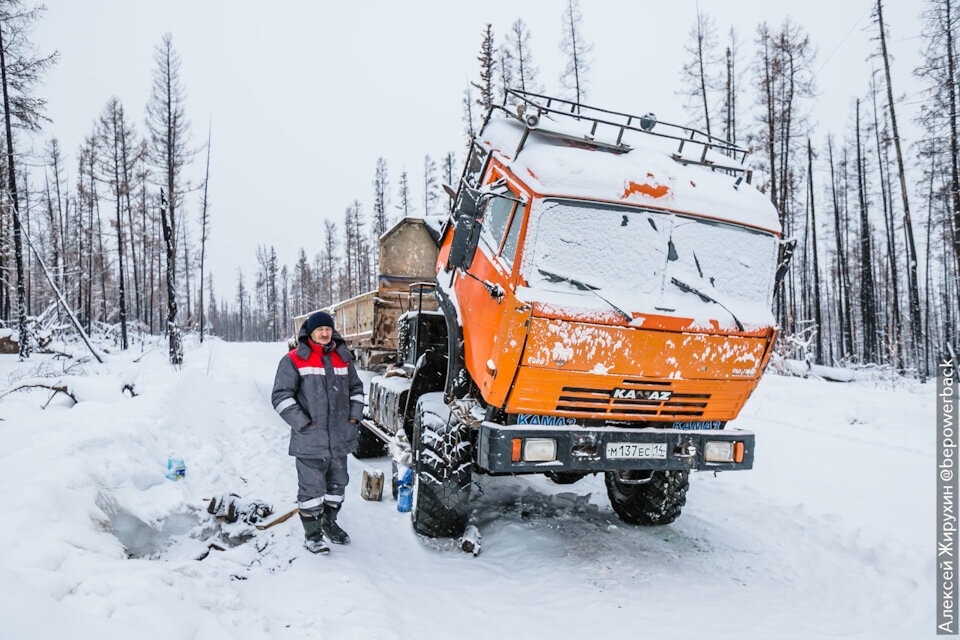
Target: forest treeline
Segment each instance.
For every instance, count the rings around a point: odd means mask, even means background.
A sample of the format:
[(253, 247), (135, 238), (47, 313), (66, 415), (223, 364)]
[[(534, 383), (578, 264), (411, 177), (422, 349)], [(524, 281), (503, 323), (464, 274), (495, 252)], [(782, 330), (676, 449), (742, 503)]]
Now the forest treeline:
[[(456, 184), (467, 142), (476, 134), (490, 105), (504, 101), (506, 87), (557, 93), (588, 105), (593, 53), (576, 0), (565, 0), (559, 43), (565, 65), (556, 83), (547, 88), (534, 57), (532, 33), (519, 18), (497, 39), (492, 23), (481, 29), (476, 78), (465, 87), (459, 105), (465, 138), (442, 156), (425, 155), (422, 169), (393, 173), (382, 156), (371, 169), (371, 190), (345, 205), (342, 218), (325, 220), (320, 247), (301, 248), (294, 264), (283, 264), (269, 243), (256, 248), (256, 268), (215, 289), (205, 263), (211, 230), (207, 187), (211, 146), (209, 129), (199, 145), (186, 117), (179, 58), (169, 33), (155, 46), (153, 87), (145, 114), (129, 114), (118, 99), (109, 97), (73, 158), (51, 137), (39, 155), (18, 150), (18, 137), (41, 132), (48, 122), (35, 84), (57, 55), (36, 56), (29, 40), (30, 27), (43, 13), (15, 0), (0, 0), (0, 66), (4, 103), (3, 201), (0, 219), (0, 321), (20, 332), (23, 357), (51, 325), (110, 335), (125, 349), (132, 335), (166, 334), (172, 362), (182, 361), (181, 331), (218, 335), (229, 340), (280, 340), (291, 330), (290, 318), (376, 287), (378, 237), (404, 216), (444, 215), (451, 204), (441, 184)], [(780, 24), (759, 23), (750, 35), (727, 28), (721, 37), (715, 18), (699, 9), (687, 41), (676, 90), (683, 100), (688, 124), (749, 148), (756, 186), (778, 207), (785, 237), (798, 241), (793, 263), (774, 301), (784, 354), (826, 364), (879, 364), (926, 378), (944, 345), (957, 345), (960, 322), (960, 170), (958, 164), (956, 0), (925, 0), (921, 10), (923, 63), (916, 69), (896, 69), (888, 50), (892, 35), (882, 0), (875, 0), (870, 16), (872, 75), (859, 80), (865, 91), (853, 94), (844, 130), (826, 131), (809, 120), (818, 92), (816, 77), (825, 65), (805, 28), (788, 18)], [(916, 139), (903, 138), (904, 105), (921, 104), (911, 130), (921, 132)], [(194, 163), (205, 163), (205, 180), (190, 185), (183, 176)], [(923, 90), (906, 98), (897, 92), (908, 73)], [(65, 180), (70, 165), (75, 183)]]

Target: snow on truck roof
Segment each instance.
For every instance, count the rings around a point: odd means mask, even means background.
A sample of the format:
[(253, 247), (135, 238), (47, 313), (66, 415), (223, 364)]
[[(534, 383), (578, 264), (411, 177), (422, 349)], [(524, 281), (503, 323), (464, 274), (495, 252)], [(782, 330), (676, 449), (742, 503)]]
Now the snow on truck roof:
[[(617, 153), (590, 146), (590, 124), (573, 121), (558, 122), (548, 117), (542, 118), (539, 128), (531, 130), (519, 153), (514, 157), (526, 128), (522, 122), (510, 116), (494, 114), (478, 137), (478, 142), (488, 149), (525, 184), (538, 194), (593, 199), (647, 206), (709, 217), (780, 233), (781, 227), (776, 209), (768, 198), (744, 180), (737, 181), (737, 177), (702, 166), (683, 164), (672, 157), (677, 151), (677, 142), (637, 132), (627, 132), (623, 140), (631, 149), (625, 153)], [(710, 149), (705, 157), (721, 163), (730, 159)], [(690, 156), (699, 156), (702, 150), (690, 145)], [(585, 145), (575, 145), (573, 138), (584, 139)], [(548, 132), (563, 133), (562, 138)]]

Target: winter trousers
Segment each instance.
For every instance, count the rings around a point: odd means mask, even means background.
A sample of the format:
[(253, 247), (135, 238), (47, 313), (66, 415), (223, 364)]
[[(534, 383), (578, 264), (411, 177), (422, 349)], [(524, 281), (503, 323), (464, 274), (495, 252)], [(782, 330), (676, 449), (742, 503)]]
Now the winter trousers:
[(324, 503), (340, 505), (343, 501), (346, 487), (349, 480), (347, 469), (347, 457), (343, 456), (330, 459), (318, 459), (296, 458), (296, 466), (298, 474), (298, 507), (301, 513), (316, 517), (321, 513)]

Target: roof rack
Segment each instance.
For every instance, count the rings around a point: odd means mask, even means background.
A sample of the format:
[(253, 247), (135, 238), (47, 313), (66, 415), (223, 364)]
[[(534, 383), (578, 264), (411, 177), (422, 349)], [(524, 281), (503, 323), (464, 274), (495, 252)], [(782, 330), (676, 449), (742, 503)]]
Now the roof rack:
[[(557, 137), (578, 143), (617, 153), (628, 153), (632, 148), (623, 142), (624, 132), (629, 131), (678, 141), (679, 145), (672, 158), (680, 164), (703, 166), (735, 175), (746, 172), (748, 183), (751, 178), (745, 164), (749, 151), (735, 144), (692, 127), (657, 120), (653, 113), (640, 116), (590, 106), (564, 99), (516, 89), (505, 89), (504, 104), (494, 106), (525, 124), (526, 130), (515, 153), (520, 152), (531, 130), (553, 137)], [(539, 125), (541, 115), (566, 117), (592, 124), (589, 134), (579, 137), (573, 134), (548, 130)], [(615, 143), (596, 140), (596, 133), (601, 126), (613, 129), (616, 133)], [(707, 154), (711, 149), (731, 159), (731, 163), (718, 163), (707, 158)], [(683, 156), (684, 147), (694, 145), (700, 152), (694, 156)], [(509, 98), (519, 101), (515, 112), (508, 108)]]

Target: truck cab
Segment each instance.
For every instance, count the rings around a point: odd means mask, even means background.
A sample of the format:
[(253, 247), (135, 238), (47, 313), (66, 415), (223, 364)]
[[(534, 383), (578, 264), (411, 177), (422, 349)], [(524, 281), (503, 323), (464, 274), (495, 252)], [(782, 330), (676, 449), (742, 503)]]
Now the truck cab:
[[(776, 332), (771, 309), (780, 233), (778, 216), (770, 201), (739, 177), (698, 165), (686, 165), (643, 148), (620, 152), (584, 144), (573, 138), (527, 132), (520, 120), (490, 119), (474, 149), (473, 164), (485, 164), (476, 188), (482, 193), (474, 253), (468, 268), (453, 268), (449, 259), (456, 228), (448, 226), (438, 259), (438, 280), (457, 303), (463, 329), (465, 365), (486, 403), (511, 414), (566, 417), (577, 421), (638, 422), (681, 428), (724, 423), (735, 418), (760, 379)], [(514, 152), (526, 132), (525, 145)]]

